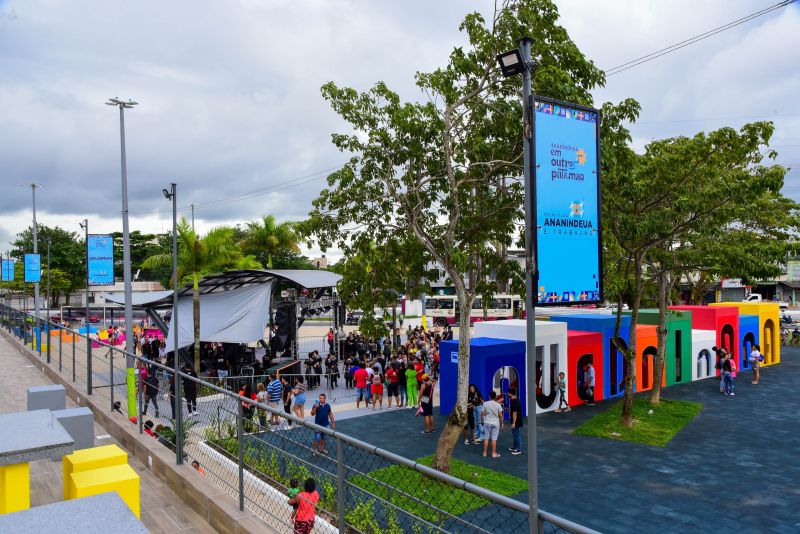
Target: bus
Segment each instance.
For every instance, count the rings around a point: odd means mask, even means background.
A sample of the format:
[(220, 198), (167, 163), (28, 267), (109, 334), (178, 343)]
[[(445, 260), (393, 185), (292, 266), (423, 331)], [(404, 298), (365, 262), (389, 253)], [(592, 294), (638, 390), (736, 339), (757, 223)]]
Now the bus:
[[(524, 318), (524, 300), (519, 295), (496, 294), (485, 309), (481, 298), (475, 298), (472, 305), (471, 323), (487, 320), (494, 320), (518, 318)], [(426, 298), (425, 313), (436, 326), (454, 325), (458, 323), (460, 314), (456, 295), (434, 295)]]

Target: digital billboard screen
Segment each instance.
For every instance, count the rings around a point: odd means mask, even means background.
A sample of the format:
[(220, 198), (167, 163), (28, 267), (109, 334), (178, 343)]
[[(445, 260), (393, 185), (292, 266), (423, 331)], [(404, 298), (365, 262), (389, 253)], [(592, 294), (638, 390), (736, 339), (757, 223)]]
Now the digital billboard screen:
[(534, 177), (536, 226), (535, 241), (537, 265), (539, 276), (537, 292), (539, 305), (587, 304), (600, 302), (602, 298), (602, 278), (599, 155), (599, 115), (597, 110), (534, 96), (533, 103), (534, 147), (532, 161), (532, 173)]
[(89, 271), (88, 275), (89, 281), (89, 285), (95, 286), (106, 285), (114, 285), (113, 239), (111, 235), (103, 234), (93, 234), (88, 236), (88, 259)]
[(41, 263), (39, 254), (24, 254), (24, 281), (27, 283), (36, 283), (40, 282), (41, 276)]
[(2, 281), (14, 281), (14, 277), (15, 261), (11, 260), (3, 259), (2, 262)]

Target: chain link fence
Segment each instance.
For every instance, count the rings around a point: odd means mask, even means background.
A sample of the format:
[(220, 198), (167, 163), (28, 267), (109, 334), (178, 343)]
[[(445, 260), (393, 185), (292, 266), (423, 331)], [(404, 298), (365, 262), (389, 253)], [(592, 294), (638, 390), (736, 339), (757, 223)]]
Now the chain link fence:
[[(297, 499), (304, 499), (303, 487), (307, 480), (313, 479), (319, 499), (315, 504), (314, 532), (378, 533), (520, 533), (529, 531), (527, 504), (435, 470), (428, 465), (402, 457), (326, 427), (322, 427), (285, 412), (281, 402), (263, 404), (237, 394), (244, 380), (254, 392), (259, 382), (267, 384), (265, 376), (228, 377), (213, 382), (201, 380), (185, 372), (175, 373), (174, 367), (126, 353), (121, 347), (101, 342), (90, 332), (70, 330), (42, 320), (38, 326), (33, 317), (7, 306), (0, 306), (2, 325), (20, 341), (31, 348), (64, 379), (82, 387), (92, 397), (106, 402), (110, 410), (127, 415), (131, 405), (142, 439), (155, 439), (175, 453), (176, 462), (191, 464), (215, 484), (274, 529), (291, 533), (298, 509), (289, 498), (300, 490)], [(583, 534), (595, 531), (542, 511), (538, 515), (539, 533), (573, 532)], [(320, 391), (325, 391), (325, 375), (321, 376)], [(137, 369), (128, 370), (128, 361)]]

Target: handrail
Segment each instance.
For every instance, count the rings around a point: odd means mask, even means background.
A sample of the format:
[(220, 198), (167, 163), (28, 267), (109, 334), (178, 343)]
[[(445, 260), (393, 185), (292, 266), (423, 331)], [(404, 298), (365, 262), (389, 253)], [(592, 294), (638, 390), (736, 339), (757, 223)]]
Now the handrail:
[[(277, 415), (298, 425), (333, 438), (393, 463), (421, 473), (435, 480), (478, 496), (505, 507), (528, 515), (530, 509), (528, 504), (494, 492), (404, 457), (345, 434), (300, 418), (292, 414), (248, 398), (179, 370), (178, 375), (184, 380), (188, 380), (242, 403), (247, 404), (268, 413)], [(40, 321), (46, 325), (55, 325), (75, 336), (96, 342), (103, 347), (110, 348), (148, 366), (156, 367), (174, 376), (175, 370), (156, 361), (134, 354), (98, 339), (93, 339), (88, 328), (86, 334), (43, 319)], [(544, 521), (577, 534), (600, 534), (592, 529), (539, 509), (538, 514), (539, 522)], [(11, 310), (19, 311), (5, 304)]]

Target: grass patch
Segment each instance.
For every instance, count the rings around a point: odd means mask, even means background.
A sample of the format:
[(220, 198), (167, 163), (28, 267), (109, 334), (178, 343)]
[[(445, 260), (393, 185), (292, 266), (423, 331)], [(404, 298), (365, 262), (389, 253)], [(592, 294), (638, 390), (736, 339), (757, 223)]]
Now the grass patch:
[(624, 428), (619, 424), (622, 402), (618, 402), (603, 413), (597, 415), (576, 429), (574, 434), (641, 443), (654, 446), (665, 447), (681, 429), (689, 423), (701, 410), (702, 404), (694, 402), (679, 400), (668, 400), (662, 399), (659, 406), (651, 406), (648, 398), (634, 398), (633, 413), (634, 422), (632, 428)]
[[(460, 515), (488, 504), (487, 500), (466, 491), (452, 487), (434, 480), (420, 473), (404, 467), (394, 465), (373, 471), (366, 475), (359, 475), (350, 479), (351, 483), (380, 497), (413, 514), (436, 524), (443, 520), (431, 507), (437, 508), (456, 516)], [(451, 462), (451, 475), (503, 495), (510, 496), (528, 490), (527, 481), (514, 476), (464, 462), (453, 458)], [(433, 459), (432, 455), (415, 460), (423, 465), (431, 466)], [(408, 496), (420, 499), (421, 503), (414, 500)]]

